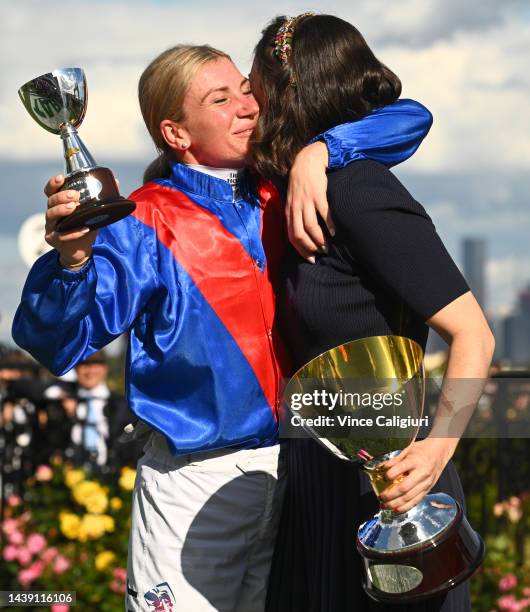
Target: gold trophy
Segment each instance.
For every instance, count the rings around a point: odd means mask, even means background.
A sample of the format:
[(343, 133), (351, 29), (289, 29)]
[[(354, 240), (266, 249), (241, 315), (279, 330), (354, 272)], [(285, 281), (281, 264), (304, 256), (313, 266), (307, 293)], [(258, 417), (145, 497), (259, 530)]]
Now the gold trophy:
[(85, 115), (87, 102), (87, 89), (86, 80), (83, 70), (79, 68), (65, 68), (42, 75), (24, 84), (18, 91), (20, 97), (26, 109), (33, 119), (43, 128), (52, 133), (60, 135), (63, 142), (66, 171), (65, 181), (60, 190), (74, 189), (80, 192), (80, 205), (73, 213), (59, 220), (55, 226), (60, 233), (83, 227), (94, 229), (108, 225), (130, 214), (136, 207), (135, 203), (121, 196), (112, 171), (108, 168), (97, 165), (78, 135), (77, 129), (81, 124)]
[[(293, 420), (339, 459), (361, 463), (362, 470), (366, 473), (377, 496), (395, 483), (387, 480), (382, 464), (398, 454), (414, 441), (421, 425), (426, 423), (422, 417), (425, 393), (425, 381), (422, 349), (415, 341), (401, 336), (374, 336), (349, 342), (321, 354), (300, 369), (288, 383), (284, 396)], [(400, 513), (381, 508), (375, 516), (360, 526), (356, 541), (357, 549), (364, 561), (364, 589), (371, 598), (382, 603), (413, 603), (447, 591), (472, 575), (483, 561), (485, 550), (483, 540), (470, 526), (459, 503), (445, 493), (433, 493), (426, 496), (413, 509)], [(333, 402), (324, 399), (334, 397), (336, 403), (330, 408)]]

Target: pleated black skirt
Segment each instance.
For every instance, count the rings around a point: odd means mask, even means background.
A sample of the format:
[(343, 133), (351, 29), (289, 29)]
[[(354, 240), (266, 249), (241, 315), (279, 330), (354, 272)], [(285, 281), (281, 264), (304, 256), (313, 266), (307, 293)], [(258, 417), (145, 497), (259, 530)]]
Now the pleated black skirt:
[[(361, 581), (361, 559), (356, 550), (355, 541), (358, 526), (378, 511), (378, 504), (367, 477), (355, 465), (336, 458), (312, 439), (290, 440), (287, 449), (289, 468), (289, 475), (281, 522), (271, 571), (266, 612), (471, 612), (469, 585), (465, 582), (444, 595), (417, 604), (395, 605), (378, 605), (363, 592)], [(466, 508), (460, 480), (453, 463), (449, 462), (433, 490), (448, 493)]]

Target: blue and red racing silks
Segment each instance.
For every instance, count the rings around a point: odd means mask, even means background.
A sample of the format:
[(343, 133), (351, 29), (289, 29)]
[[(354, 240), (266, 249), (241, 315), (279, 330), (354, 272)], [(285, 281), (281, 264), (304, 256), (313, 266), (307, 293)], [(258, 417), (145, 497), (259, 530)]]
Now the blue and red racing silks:
[[(13, 324), (13, 338), (55, 374), (61, 375), (123, 333), (129, 333), (126, 369), (127, 394), (131, 409), (143, 421), (165, 435), (174, 454), (184, 454), (228, 447), (253, 448), (277, 443), (279, 390), (282, 374), (287, 374), (288, 361), (276, 326), (275, 295), (286, 240), (281, 199), (272, 184), (245, 174), (237, 192), (225, 181), (174, 162), (170, 178), (150, 182), (130, 195), (137, 205), (133, 215), (99, 230), (89, 262), (77, 272), (61, 268), (56, 250), (43, 255), (31, 268)], [(380, 110), (377, 122), (370, 117), (334, 129), (335, 139), (342, 131), (352, 146), (340, 161), (349, 161), (363, 146), (356, 132), (368, 136), (364, 121), (371, 120), (369, 143), (392, 143), (394, 164), (410, 156), (430, 128), (430, 115), (419, 103), (407, 102), (410, 129), (403, 129), (401, 147), (396, 147), (394, 123)], [(418, 124), (426, 126), (419, 138)]]

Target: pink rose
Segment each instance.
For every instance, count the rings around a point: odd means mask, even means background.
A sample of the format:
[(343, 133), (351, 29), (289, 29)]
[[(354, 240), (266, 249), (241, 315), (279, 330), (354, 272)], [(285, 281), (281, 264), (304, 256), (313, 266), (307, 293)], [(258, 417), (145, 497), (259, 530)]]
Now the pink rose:
[(512, 595), (505, 595), (507, 596), (503, 596), (497, 600), (497, 605), (500, 610), (506, 610), (510, 611), (516, 603), (516, 598)]
[(11, 545), (12, 544), (18, 546), (23, 544), (24, 540), (23, 534), (17, 529), (8, 535), (8, 539)]
[(18, 524), (17, 520), (10, 518), (4, 521), (2, 525), (2, 529), (4, 534), (8, 535), (12, 533), (17, 530)]
[(57, 604), (58, 603), (51, 605), (51, 612), (67, 612), (70, 610), (70, 606), (67, 604), (61, 603)]
[(22, 569), (18, 574), (17, 578), (19, 583), (23, 588), (27, 588), (30, 585), (34, 578), (34, 575), (32, 571), (27, 568), (26, 569)]
[(22, 504), (22, 499), (20, 496), (16, 495), (10, 495), (7, 500), (7, 504), (11, 507), (16, 507)]
[(57, 548), (53, 547), (50, 547), (42, 552), (41, 554), (41, 558), (45, 563), (49, 563), (50, 562), (56, 557), (58, 552)]
[(39, 560), (31, 564), (28, 568), (33, 574), (34, 578), (35, 579), (41, 576), (43, 572), (45, 566), (43, 562)]
[(37, 533), (33, 533), (28, 536), (26, 544), (31, 553), (36, 554), (40, 553), (46, 546), (47, 542), (45, 538), (41, 534)]
[(118, 567), (113, 570), (112, 574), (115, 579), (120, 581), (125, 582), (127, 577), (127, 570), (124, 568)]
[(68, 570), (71, 566), (71, 562), (65, 557), (61, 555), (58, 555), (55, 560), (53, 564), (53, 571), (57, 574), (61, 574)]
[(39, 465), (36, 470), (35, 475), (36, 480), (43, 482), (51, 480), (53, 477), (53, 471), (51, 467), (47, 465)]
[(517, 577), (512, 574), (507, 574), (503, 577), (502, 577), (498, 584), (500, 591), (505, 592), (510, 590), (517, 586)]
[(12, 545), (7, 545), (3, 550), (3, 556), (4, 560), (8, 562), (13, 561), (18, 558), (18, 548)]
[(31, 553), (27, 548), (22, 547), (18, 549), (18, 553), (17, 556), (19, 561), (21, 565), (27, 565), (31, 562), (32, 558), (33, 557)]
[(120, 594), (125, 592), (125, 584), (122, 582), (118, 582), (117, 580), (113, 580), (110, 584), (110, 588), (113, 592), (118, 593)]

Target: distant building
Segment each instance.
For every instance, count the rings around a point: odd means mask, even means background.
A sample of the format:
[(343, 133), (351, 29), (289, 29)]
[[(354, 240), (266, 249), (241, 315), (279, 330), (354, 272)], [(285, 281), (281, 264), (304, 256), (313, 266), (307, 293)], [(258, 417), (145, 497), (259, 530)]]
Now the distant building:
[(484, 311), (486, 310), (486, 240), (479, 238), (465, 237), (462, 242), (462, 250), (463, 274), (478, 302)]
[(519, 292), (515, 312), (506, 317), (503, 322), (503, 357), (510, 360), (515, 365), (530, 365), (530, 283), (527, 287)]

